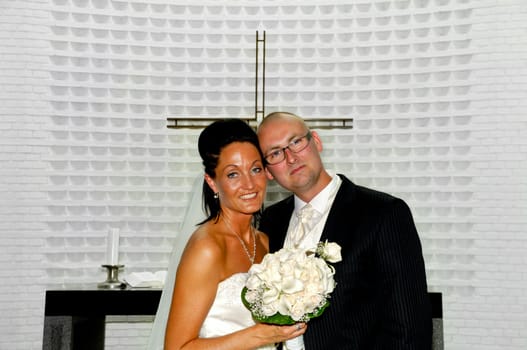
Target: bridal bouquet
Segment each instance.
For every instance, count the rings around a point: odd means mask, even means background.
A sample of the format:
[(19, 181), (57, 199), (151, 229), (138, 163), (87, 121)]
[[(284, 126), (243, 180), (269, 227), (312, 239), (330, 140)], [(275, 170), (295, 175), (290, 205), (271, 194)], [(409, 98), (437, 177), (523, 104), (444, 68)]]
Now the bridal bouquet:
[(334, 279), (335, 270), (329, 263), (335, 263), (341, 261), (341, 247), (335, 243), (326, 242), (320, 242), (314, 251), (286, 248), (265, 256), (261, 263), (253, 265), (250, 269), (248, 278), (242, 292), (242, 300), (244, 304), (251, 312), (254, 318), (260, 322), (283, 325), (293, 324), (297, 322), (306, 322), (315, 317), (320, 316), (329, 304), (330, 293), (334, 290), (336, 283)]

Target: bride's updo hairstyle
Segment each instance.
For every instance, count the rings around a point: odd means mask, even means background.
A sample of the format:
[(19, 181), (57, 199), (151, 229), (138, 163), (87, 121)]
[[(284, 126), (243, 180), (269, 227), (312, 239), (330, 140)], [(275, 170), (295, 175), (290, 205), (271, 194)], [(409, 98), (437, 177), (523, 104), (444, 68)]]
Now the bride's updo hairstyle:
[[(198, 148), (204, 169), (205, 173), (215, 180), (216, 176), (216, 170), (219, 160), (220, 154), (223, 148), (234, 142), (247, 142), (255, 146), (259, 153), (263, 161), (263, 155), (259, 145), (256, 132), (242, 119), (222, 119), (214, 122), (206, 127), (201, 133), (198, 140)], [(206, 222), (213, 219), (218, 219), (221, 209), (219, 199), (214, 197), (214, 193), (205, 180), (203, 183), (203, 203), (207, 217), (202, 223)]]

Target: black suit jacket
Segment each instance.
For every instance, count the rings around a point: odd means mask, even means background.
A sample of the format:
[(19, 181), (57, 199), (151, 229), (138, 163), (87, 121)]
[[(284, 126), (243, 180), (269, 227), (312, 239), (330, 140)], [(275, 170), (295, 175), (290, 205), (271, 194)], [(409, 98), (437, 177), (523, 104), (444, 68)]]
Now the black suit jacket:
[[(432, 322), (421, 245), (410, 210), (404, 201), (387, 194), (356, 185), (340, 174), (343, 181), (331, 208), (320, 241), (337, 242), (342, 248), (342, 261), (335, 264), (337, 285), (330, 299), (330, 305), (323, 315), (310, 321), (304, 339), (306, 350), (377, 350), (422, 350), (431, 349), (432, 339)], [(269, 235), (271, 253), (282, 247), (294, 206), (293, 195), (265, 209), (260, 222), (260, 229)]]

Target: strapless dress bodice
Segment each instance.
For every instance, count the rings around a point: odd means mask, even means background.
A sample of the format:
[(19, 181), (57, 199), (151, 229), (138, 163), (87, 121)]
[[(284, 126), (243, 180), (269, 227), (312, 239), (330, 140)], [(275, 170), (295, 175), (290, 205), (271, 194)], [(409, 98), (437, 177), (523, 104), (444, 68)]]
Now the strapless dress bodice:
[[(225, 335), (248, 327), (255, 324), (250, 312), (243, 304), (241, 298), (241, 291), (245, 284), (247, 277), (247, 273), (236, 273), (219, 283), (217, 290), (216, 297), (201, 328), (200, 333), (200, 338), (208, 338)], [(260, 350), (270, 350), (276, 348), (271, 345), (258, 348)]]

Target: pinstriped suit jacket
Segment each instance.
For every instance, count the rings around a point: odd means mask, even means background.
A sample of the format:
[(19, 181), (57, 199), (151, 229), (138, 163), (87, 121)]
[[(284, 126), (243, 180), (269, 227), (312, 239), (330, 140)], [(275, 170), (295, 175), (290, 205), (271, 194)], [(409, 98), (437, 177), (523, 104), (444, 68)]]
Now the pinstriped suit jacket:
[[(410, 210), (404, 201), (384, 193), (356, 185), (340, 174), (343, 181), (331, 209), (321, 237), (321, 241), (337, 242), (342, 248), (342, 261), (335, 264), (337, 285), (330, 299), (330, 305), (321, 317), (310, 320), (304, 339), (306, 350), (424, 350), (431, 349), (432, 339), (432, 322), (421, 245)], [(269, 235), (271, 253), (282, 247), (294, 206), (294, 200), (291, 196), (265, 209), (260, 222), (260, 229)]]

